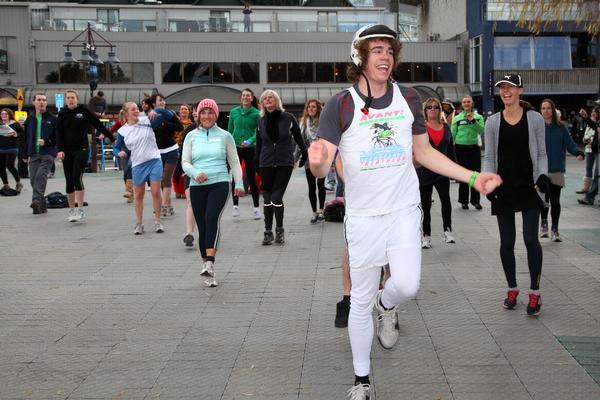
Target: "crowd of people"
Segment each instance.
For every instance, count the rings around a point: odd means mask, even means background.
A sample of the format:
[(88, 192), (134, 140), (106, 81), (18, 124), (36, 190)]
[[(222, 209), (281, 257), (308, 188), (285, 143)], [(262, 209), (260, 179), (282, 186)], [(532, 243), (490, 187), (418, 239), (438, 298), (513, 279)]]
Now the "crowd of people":
[[(55, 116), (47, 110), (46, 94), (36, 93), (33, 98), (33, 111), (25, 121), (15, 121), (11, 109), (0, 109), (2, 128), (0, 139), (0, 174), (4, 191), (9, 189), (7, 170), (14, 177), (16, 195), (24, 189), (16, 160), (26, 161), (32, 192), (31, 206), (34, 215), (47, 213), (46, 184), (55, 159), (63, 161), (69, 222), (81, 222), (85, 219), (83, 175), (89, 158), (89, 133), (95, 129), (101, 139), (111, 139), (121, 167), (127, 202), (134, 203), (134, 235), (144, 235), (144, 196), (148, 186), (152, 199), (154, 232), (165, 232), (162, 219), (175, 215), (172, 197), (186, 198), (184, 246), (193, 247), (196, 229), (202, 275), (208, 288), (218, 286), (215, 264), (221, 233), (220, 221), (231, 193), (233, 218), (241, 218), (239, 198), (249, 192), (253, 201), (252, 219), (264, 221), (262, 245), (285, 244), (284, 197), (295, 166), (304, 169), (311, 214), (306, 223), (317, 224), (325, 220), (327, 175), (337, 175), (338, 196), (344, 198), (343, 300), (337, 304), (335, 327), (348, 327), (355, 378), (348, 395), (353, 400), (374, 398), (369, 376), (374, 335), (385, 349), (393, 348), (399, 337), (397, 306), (415, 297), (420, 285), (422, 250), (432, 248), (431, 211), (434, 187), (439, 197), (442, 219), (441, 234), (444, 244), (457, 242), (452, 224), (451, 179), (459, 182), (457, 197), (461, 210), (482, 210), (481, 194), (487, 196), (498, 225), (501, 262), (508, 286), (502, 306), (511, 311), (519, 306), (514, 248), (516, 239), (515, 214), (521, 214), (530, 280), (526, 314), (539, 317), (542, 305), (540, 286), (543, 257), (539, 237), (560, 243), (559, 220), (561, 211), (560, 196), (565, 183), (566, 151), (585, 163), (581, 204), (592, 205), (598, 192), (598, 145), (600, 109), (581, 110), (571, 133), (552, 99), (543, 99), (538, 113), (522, 99), (524, 83), (518, 74), (508, 74), (497, 82), (503, 109), (485, 119), (476, 110), (472, 97), (464, 96), (458, 106), (448, 99), (427, 98), (423, 103), (414, 89), (397, 84), (390, 76), (400, 61), (401, 44), (395, 32), (382, 24), (359, 29), (353, 38), (347, 76), (352, 85), (322, 104), (319, 99), (307, 99), (300, 121), (286, 110), (278, 93), (268, 88), (257, 98), (250, 89), (241, 90), (240, 105), (231, 110), (226, 130), (218, 126), (219, 106), (212, 98), (201, 99), (193, 105), (181, 104), (176, 112), (169, 109), (162, 94), (151, 95), (140, 103), (126, 102), (110, 130), (98, 118), (105, 111), (81, 106), (77, 90), (65, 91), (66, 106)], [(586, 150), (581, 151), (576, 142), (579, 136)], [(374, 308), (378, 316), (374, 326), (371, 314)], [(485, 144), (482, 166), (481, 144)]]

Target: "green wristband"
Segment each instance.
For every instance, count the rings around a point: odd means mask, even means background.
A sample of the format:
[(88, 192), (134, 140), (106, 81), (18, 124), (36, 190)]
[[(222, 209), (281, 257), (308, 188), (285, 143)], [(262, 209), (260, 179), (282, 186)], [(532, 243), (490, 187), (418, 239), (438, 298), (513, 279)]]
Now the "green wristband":
[(468, 183), (469, 188), (472, 188), (477, 177), (478, 177), (479, 173), (477, 171), (473, 171)]

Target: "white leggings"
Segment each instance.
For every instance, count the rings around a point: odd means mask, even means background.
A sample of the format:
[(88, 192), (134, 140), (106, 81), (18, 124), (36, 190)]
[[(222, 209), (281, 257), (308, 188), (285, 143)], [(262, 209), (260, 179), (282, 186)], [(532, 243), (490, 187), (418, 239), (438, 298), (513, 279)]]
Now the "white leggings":
[[(415, 212), (403, 213), (401, 222), (395, 218), (390, 218), (391, 221), (387, 228), (388, 239), (385, 251), (390, 268), (390, 278), (386, 281), (382, 296), (382, 303), (388, 309), (415, 297), (420, 284), (421, 264), (420, 230), (421, 212), (417, 208)], [(355, 375), (360, 376), (368, 376), (370, 369), (370, 356), (374, 333), (372, 311), (379, 286), (381, 270), (380, 266), (353, 268), (351, 263), (350, 272), (352, 285), (351, 290), (351, 304), (348, 325), (348, 330), (352, 352)]]

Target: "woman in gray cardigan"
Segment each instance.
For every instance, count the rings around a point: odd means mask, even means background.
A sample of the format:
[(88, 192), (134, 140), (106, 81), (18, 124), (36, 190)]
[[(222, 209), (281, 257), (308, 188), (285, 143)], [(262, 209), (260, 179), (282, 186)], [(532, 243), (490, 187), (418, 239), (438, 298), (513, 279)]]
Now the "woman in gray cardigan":
[(515, 220), (515, 213), (521, 212), (523, 223), (523, 236), (526, 248), (531, 281), (527, 311), (527, 315), (538, 316), (542, 305), (539, 289), (543, 254), (538, 238), (538, 231), (540, 214), (543, 203), (540, 193), (546, 193), (549, 186), (547, 174), (547, 159), (545, 145), (545, 131), (544, 120), (540, 114), (530, 109), (528, 104), (520, 100), (523, 90), (521, 76), (510, 73), (494, 85), (500, 88), (500, 97), (504, 106), (503, 110), (489, 117), (485, 125), (485, 141), (486, 145), (483, 171), (499, 173), (504, 183), (488, 196), (492, 204), (492, 214), (497, 217), (500, 236), (500, 255), (508, 286), (508, 292), (503, 307), (511, 310), (516, 308), (519, 291), (516, 280), (516, 270), (514, 248), (516, 235)]

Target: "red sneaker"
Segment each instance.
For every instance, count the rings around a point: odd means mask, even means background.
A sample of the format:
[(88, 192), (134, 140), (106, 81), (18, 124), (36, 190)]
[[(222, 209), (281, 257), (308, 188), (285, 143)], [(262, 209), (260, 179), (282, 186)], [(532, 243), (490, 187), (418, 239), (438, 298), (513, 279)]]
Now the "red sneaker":
[(516, 308), (517, 304), (517, 297), (519, 294), (519, 290), (517, 289), (513, 289), (515, 290), (508, 290), (507, 294), (507, 298), (504, 300), (503, 307), (506, 309), (513, 310)]
[(539, 316), (541, 313), (541, 305), (542, 307), (541, 295), (537, 295), (530, 292), (529, 297), (529, 302), (527, 308), (527, 314), (531, 316)]

